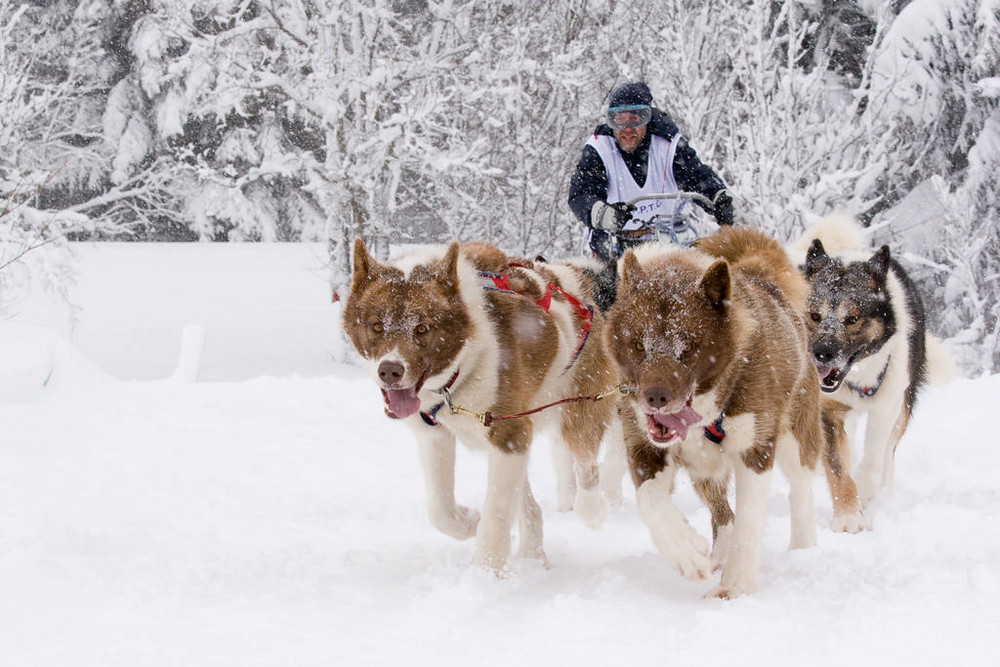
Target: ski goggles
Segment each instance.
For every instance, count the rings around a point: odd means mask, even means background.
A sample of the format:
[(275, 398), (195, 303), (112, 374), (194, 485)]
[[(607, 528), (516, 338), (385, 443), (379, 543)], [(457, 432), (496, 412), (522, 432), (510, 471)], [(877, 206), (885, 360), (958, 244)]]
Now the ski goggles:
[(644, 126), (651, 120), (652, 108), (648, 105), (635, 104), (620, 106), (610, 107), (607, 112), (606, 123), (614, 130), (619, 130), (627, 128), (636, 128)]

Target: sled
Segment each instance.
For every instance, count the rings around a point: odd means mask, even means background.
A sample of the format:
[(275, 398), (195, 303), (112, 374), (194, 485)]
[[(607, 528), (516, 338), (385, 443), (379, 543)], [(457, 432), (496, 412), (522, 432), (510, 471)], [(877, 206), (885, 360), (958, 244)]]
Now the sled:
[[(622, 230), (611, 235), (615, 257), (620, 257), (626, 248), (646, 242), (655, 242), (687, 247), (706, 234), (710, 223), (697, 214), (691, 204), (695, 202), (703, 204), (711, 209), (713, 205), (712, 201), (700, 193), (683, 191), (674, 193), (661, 193), (640, 195), (628, 201), (630, 205), (640, 208), (644, 202), (676, 201), (670, 212), (655, 215), (647, 221), (635, 219), (629, 222)], [(583, 236), (581, 250), (584, 255), (591, 255), (589, 230)]]

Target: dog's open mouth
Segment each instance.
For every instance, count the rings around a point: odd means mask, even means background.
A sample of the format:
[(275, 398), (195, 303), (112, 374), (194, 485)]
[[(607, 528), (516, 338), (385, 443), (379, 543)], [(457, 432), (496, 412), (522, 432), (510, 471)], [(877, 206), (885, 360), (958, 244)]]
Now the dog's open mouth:
[(816, 366), (816, 370), (819, 375), (821, 390), (826, 393), (831, 393), (839, 389), (845, 378), (847, 369), (830, 366)]
[(384, 399), (386, 415), (394, 419), (404, 419), (418, 412), (420, 408), (420, 399), (418, 394), (424, 382), (425, 377), (423, 374), (414, 386), (406, 388), (381, 388)]
[(691, 397), (689, 397), (685, 405), (679, 410), (675, 412), (656, 412), (648, 414), (648, 434), (653, 442), (663, 445), (668, 445), (676, 441), (680, 442), (686, 438), (689, 427), (699, 422), (702, 418), (691, 406)]

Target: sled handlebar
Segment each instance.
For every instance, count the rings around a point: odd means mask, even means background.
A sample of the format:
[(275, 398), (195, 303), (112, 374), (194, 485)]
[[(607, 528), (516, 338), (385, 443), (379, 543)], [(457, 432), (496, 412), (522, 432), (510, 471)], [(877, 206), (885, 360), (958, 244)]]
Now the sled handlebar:
[(641, 201), (658, 200), (688, 200), (703, 204), (711, 209), (715, 207), (712, 200), (701, 194), (696, 192), (677, 192), (673, 193), (663, 193), (640, 195), (626, 202), (633, 205)]

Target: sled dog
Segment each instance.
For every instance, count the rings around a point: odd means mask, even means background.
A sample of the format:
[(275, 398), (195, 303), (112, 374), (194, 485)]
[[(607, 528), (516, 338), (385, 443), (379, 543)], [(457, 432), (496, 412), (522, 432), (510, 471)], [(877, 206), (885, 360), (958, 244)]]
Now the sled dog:
[[(567, 448), (575, 470), (575, 509), (585, 523), (597, 528), (606, 516), (607, 506), (600, 493), (597, 460), (602, 436), (614, 410), (614, 400), (570, 401), (531, 415), (517, 416), (546, 404), (577, 396), (594, 397), (617, 383), (602, 343), (603, 316), (592, 303), (593, 281), (579, 266), (514, 259), (488, 244), (454, 244), (417, 252), (383, 264), (374, 259), (359, 238), (354, 245), (352, 282), (343, 313), (343, 328), (381, 392), (388, 417), (402, 419), (415, 432), (426, 489), (430, 523), (443, 533), (461, 540), (476, 536), (474, 564), (501, 574), (506, 570), (510, 551), (512, 521), (518, 518), (519, 556), (544, 559), (541, 511), (532, 494), (527, 475), (528, 453), (535, 427), (555, 427), (554, 439)], [(482, 511), (456, 504), (454, 494), (456, 438), (471, 449), (485, 450), (488, 458), (488, 478)]]
[(863, 505), (873, 500), (881, 489), (892, 485), (895, 449), (908, 425), (918, 393), (926, 383), (929, 369), (943, 379), (951, 373), (951, 359), (939, 341), (926, 333), (924, 305), (916, 286), (885, 245), (873, 252), (867, 248), (859, 225), (844, 215), (830, 215), (811, 228), (793, 245), (792, 252), (804, 257), (802, 269), (810, 287), (806, 313), (811, 357), (819, 376), (831, 419), (827, 426), (840, 443), (834, 449), (833, 466), (849, 471), (850, 450), (840, 415), (850, 417), (867, 413), (862, 461), (855, 473), (858, 497)]
[[(753, 229), (726, 228), (689, 249), (650, 244), (627, 252), (620, 262), (618, 299), (607, 315), (606, 341), (624, 384), (634, 392), (619, 402), (630, 471), (635, 485), (638, 509), (659, 551), (684, 576), (693, 580), (708, 578), (713, 568), (722, 567), (721, 581), (711, 594), (726, 599), (755, 591), (761, 539), (774, 463), (778, 463), (790, 481), (791, 549), (815, 545), (812, 476), (822, 444), (818, 379), (808, 354), (806, 329), (801, 317), (809, 287), (776, 241)], [(696, 491), (710, 510), (714, 544), (711, 550), (671, 501), (677, 468), (687, 468)], [(727, 491), (730, 477), (735, 477), (735, 509), (729, 506)]]

